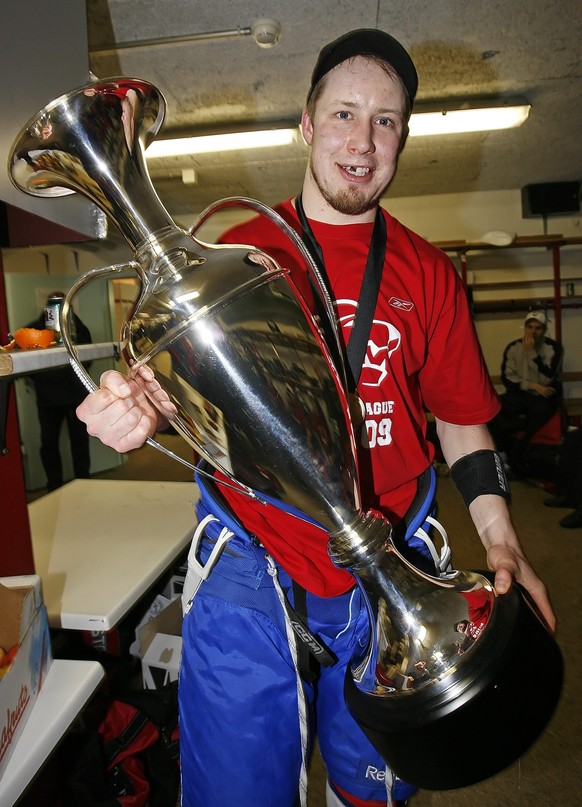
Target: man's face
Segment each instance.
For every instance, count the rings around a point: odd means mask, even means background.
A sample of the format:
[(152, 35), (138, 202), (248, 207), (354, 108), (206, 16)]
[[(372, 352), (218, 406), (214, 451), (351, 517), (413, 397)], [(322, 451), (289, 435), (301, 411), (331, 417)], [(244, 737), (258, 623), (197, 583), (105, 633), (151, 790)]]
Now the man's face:
[(370, 216), (395, 174), (402, 139), (406, 126), (404, 115), (405, 103), (404, 94), (398, 80), (387, 74), (379, 65), (360, 56), (339, 65), (328, 74), (323, 91), (316, 103), (313, 119), (305, 112), (302, 119), (302, 129), (305, 140), (312, 147), (306, 182), (321, 198), (324, 207), (341, 215), (335, 219), (340, 222), (343, 216), (358, 217), (362, 220), (370, 220)]
[(525, 323), (524, 330), (525, 336), (530, 338), (536, 344), (542, 339), (545, 333), (545, 329), (542, 323), (535, 319), (530, 319)]

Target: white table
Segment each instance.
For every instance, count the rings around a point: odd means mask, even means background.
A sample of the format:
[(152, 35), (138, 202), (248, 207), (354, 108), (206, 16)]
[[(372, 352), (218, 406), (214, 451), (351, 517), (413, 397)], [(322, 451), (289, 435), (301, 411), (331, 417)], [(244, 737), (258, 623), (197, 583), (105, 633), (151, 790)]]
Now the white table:
[(29, 504), (28, 508), (36, 573), (42, 578), (43, 594), (50, 627), (105, 632), (114, 627), (168, 568), (190, 542), (196, 523), (194, 506), (199, 494), (194, 482), (174, 482), (77, 479)]
[(0, 804), (4, 807), (12, 807), (21, 795), (91, 696), (104, 676), (104, 670), (97, 661), (54, 660), (4, 773), (0, 779)]

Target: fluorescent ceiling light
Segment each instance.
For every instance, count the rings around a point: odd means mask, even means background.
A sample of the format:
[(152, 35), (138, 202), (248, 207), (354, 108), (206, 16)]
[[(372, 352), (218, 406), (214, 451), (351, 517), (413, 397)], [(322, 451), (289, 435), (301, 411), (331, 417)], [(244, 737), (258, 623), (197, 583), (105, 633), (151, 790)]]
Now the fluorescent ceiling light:
[(273, 129), (227, 133), (153, 141), (146, 151), (146, 158), (152, 159), (192, 154), (196, 154), (289, 145), (297, 138), (297, 128)]
[(517, 105), (509, 105), (473, 107), (458, 109), (444, 109), (428, 112), (418, 111), (412, 115), (409, 124), (409, 136), (426, 136), (497, 130), (520, 126), (528, 118), (531, 107), (528, 103), (521, 103)]
[[(475, 106), (458, 109), (434, 108), (430, 111), (417, 110), (411, 117), (409, 125), (409, 133), (410, 137), (497, 130), (519, 126), (527, 119), (531, 108), (529, 104), (520, 102), (516, 104), (505, 104), (485, 106)], [(288, 127), (240, 132), (235, 132), (157, 140), (153, 141), (146, 151), (146, 159), (152, 159), (237, 150), (241, 150), (289, 145), (298, 138), (298, 127)]]

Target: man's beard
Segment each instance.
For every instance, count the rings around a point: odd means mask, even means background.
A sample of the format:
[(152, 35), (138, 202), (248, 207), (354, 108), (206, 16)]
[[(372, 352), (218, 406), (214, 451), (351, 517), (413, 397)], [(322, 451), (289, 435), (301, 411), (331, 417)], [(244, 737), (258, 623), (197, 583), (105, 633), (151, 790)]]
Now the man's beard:
[(367, 196), (355, 185), (345, 189), (334, 192), (330, 192), (323, 184), (319, 178), (312, 162), (310, 158), (309, 169), (317, 187), (323, 198), (333, 209), (342, 214), (352, 216), (358, 216), (376, 208), (382, 193), (371, 198)]

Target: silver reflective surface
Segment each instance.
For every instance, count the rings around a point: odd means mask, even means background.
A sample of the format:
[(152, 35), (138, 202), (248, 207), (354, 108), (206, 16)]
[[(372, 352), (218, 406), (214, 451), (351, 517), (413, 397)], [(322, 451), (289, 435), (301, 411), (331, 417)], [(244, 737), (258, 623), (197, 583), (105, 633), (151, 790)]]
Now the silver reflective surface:
[(180, 279), (160, 286), (153, 295), (145, 293), (125, 325), (123, 337), (136, 370), (146, 364), (177, 410), (172, 425), (215, 466), (252, 489), (302, 511), (329, 530), (340, 529), (347, 518), (351, 519), (358, 502), (353, 439), (338, 379), (314, 321), (292, 291), (285, 274), (266, 254), (243, 247), (204, 249), (198, 255), (203, 256), (188, 274), (178, 265)]
[[(430, 687), (451, 693), (456, 686), (463, 686), (464, 670), (478, 642), (490, 629), (490, 619), (496, 606), (496, 596), (492, 585), (483, 575), (473, 572), (455, 571), (435, 577), (423, 574), (404, 559), (389, 540), (381, 550), (369, 553), (369, 557), (352, 568), (367, 599), (373, 631), (366, 653), (352, 661), (352, 673), (356, 684), (362, 693), (376, 697), (392, 698), (402, 692), (408, 693)], [(329, 543), (333, 547), (333, 536)]]
[(145, 162), (144, 151), (161, 127), (165, 114), (165, 100), (159, 91), (148, 82), (125, 78), (115, 78), (103, 82), (93, 83), (58, 98), (42, 110), (23, 128), (14, 145), (9, 160), (9, 174), (16, 187), (31, 195), (50, 197), (80, 192), (96, 204), (119, 228), (134, 250), (153, 232), (174, 223), (159, 201), (151, 183)]

